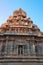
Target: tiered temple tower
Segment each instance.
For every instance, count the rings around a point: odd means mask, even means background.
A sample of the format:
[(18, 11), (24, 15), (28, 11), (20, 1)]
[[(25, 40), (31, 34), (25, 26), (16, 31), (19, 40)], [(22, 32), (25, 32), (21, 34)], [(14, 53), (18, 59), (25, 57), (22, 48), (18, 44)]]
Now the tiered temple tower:
[(5, 23), (0, 26), (0, 65), (43, 65), (43, 32), (41, 32), (37, 25), (33, 24), (33, 21), (29, 18), (31, 17), (27, 17), (26, 11), (25, 13), (21, 8), (13, 12), (13, 15), (9, 17)]

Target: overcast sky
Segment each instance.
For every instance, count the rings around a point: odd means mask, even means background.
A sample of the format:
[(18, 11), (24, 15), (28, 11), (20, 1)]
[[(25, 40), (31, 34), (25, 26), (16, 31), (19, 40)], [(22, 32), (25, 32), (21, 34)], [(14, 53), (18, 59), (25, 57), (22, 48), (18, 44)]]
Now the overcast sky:
[(33, 23), (37, 25), (40, 29), (42, 32), (43, 30), (43, 0), (0, 0), (0, 25), (6, 21), (10, 15), (12, 15), (15, 10), (19, 8), (22, 8), (25, 12), (26, 10), (27, 16), (28, 16), (32, 19)]

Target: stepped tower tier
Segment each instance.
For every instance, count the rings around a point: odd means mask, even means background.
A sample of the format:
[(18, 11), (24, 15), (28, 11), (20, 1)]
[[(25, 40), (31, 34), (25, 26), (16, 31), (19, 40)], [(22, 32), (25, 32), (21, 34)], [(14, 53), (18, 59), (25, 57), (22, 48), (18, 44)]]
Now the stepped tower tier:
[(37, 25), (34, 24), (30, 17), (28, 17), (25, 11), (23, 11), (20, 7), (18, 10), (14, 11), (12, 16), (9, 16), (9, 17), (6, 22), (1, 25), (0, 28), (0, 65), (43, 65), (43, 32), (41, 32)]
[(31, 17), (28, 17), (25, 11), (24, 12), (21, 8), (19, 9), (15, 11), (14, 11), (12, 16), (9, 16), (9, 17), (5, 23), (1, 25), (0, 29), (0, 33), (3, 32), (10, 32), (23, 33), (27, 33), (28, 34), (29, 33), (39, 35), (41, 35), (41, 31), (40, 30), (37, 26), (38, 25), (33, 24), (33, 21), (29, 18)]

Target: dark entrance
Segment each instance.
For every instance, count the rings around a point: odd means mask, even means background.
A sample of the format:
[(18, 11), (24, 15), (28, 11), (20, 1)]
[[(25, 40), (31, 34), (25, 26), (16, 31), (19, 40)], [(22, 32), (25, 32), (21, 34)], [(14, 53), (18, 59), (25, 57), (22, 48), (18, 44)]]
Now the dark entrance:
[(18, 48), (18, 55), (22, 55), (23, 53), (23, 45), (19, 45)]

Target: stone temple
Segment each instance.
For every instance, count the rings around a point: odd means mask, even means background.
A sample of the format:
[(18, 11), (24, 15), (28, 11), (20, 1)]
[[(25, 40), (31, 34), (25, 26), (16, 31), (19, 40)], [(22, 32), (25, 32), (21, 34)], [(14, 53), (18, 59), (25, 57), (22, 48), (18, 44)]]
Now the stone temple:
[(12, 16), (9, 16), (9, 17), (5, 23), (0, 26), (0, 65), (43, 65), (43, 32), (41, 32), (37, 25), (33, 24), (33, 21), (29, 18), (31, 17), (28, 17), (25, 11), (23, 11), (20, 7), (18, 10), (14, 11)]

